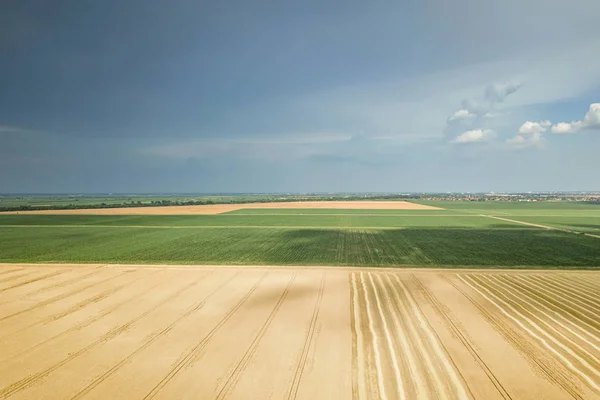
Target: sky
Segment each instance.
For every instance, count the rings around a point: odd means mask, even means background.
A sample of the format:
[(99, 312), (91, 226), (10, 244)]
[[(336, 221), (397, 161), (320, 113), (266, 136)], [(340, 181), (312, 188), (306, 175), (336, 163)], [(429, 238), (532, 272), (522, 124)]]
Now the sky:
[(0, 193), (56, 193), (375, 192), (600, 191), (600, 0), (454, 0), (354, 1), (309, 0), (300, 2), (253, 0), (218, 2), (177, 0), (81, 1), (3, 0), (0, 4)]

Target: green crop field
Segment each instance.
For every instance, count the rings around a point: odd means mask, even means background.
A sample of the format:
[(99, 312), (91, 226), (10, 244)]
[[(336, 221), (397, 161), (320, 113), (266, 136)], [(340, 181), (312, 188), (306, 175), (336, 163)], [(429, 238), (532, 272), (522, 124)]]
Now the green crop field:
[[(87, 262), (128, 263), (305, 265), (459, 267), (562, 268), (600, 268), (600, 238), (587, 234), (600, 234), (600, 206), (576, 203), (481, 203), (454, 202), (426, 202), (446, 209), (425, 211), (384, 210), (278, 209), (247, 209), (219, 215), (121, 215), (117, 216), (71, 215), (0, 215), (0, 262)], [(522, 225), (518, 221), (569, 230), (565, 231)], [(494, 216), (511, 220), (498, 220)]]

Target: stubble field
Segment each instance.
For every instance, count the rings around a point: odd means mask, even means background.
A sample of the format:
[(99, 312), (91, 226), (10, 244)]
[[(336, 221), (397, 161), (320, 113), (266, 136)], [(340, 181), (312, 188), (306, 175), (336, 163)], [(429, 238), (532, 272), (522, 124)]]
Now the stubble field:
[(0, 398), (23, 399), (39, 398), (74, 399), (138, 398), (267, 399), (538, 399), (600, 399), (600, 277), (596, 272), (435, 270), (332, 268), (57, 265), (0, 264)]

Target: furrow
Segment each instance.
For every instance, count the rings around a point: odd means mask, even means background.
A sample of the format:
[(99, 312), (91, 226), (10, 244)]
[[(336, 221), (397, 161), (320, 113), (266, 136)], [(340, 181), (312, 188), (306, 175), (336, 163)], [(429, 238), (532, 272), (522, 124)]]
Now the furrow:
[[(541, 334), (568, 353), (572, 356), (585, 363), (585, 361), (581, 359), (569, 349), (546, 332), (540, 328), (528, 318), (520, 313), (501, 299), (494, 295), (491, 291), (484, 287), (480, 286), (469, 276), (464, 277), (458, 276), (462, 281), (482, 296), (498, 309), (503, 314), (513, 321), (525, 331), (545, 347), (557, 357), (570, 369), (592, 388), (600, 393), (600, 387), (595, 381), (582, 371), (576, 367), (571, 361), (549, 344), (547, 340), (542, 337), (528, 327), (520, 320), (507, 311), (497, 301), (503, 303), (513, 310), (514, 313), (519, 316)], [(488, 295), (479, 290), (478, 287), (486, 291)]]
[(177, 373), (191, 362), (196, 356), (208, 343), (219, 329), (229, 320), (254, 292), (266, 277), (269, 272), (265, 272), (251, 288), (227, 313), (193, 348), (185, 354), (177, 364), (168, 372), (166, 376), (145, 395), (143, 399), (149, 399), (155, 397), (158, 393)]
[(316, 303), (313, 312), (306, 338), (302, 350), (300, 360), (296, 369), (292, 383), (289, 392), (288, 399), (295, 399), (300, 385), (308, 357), (310, 349), (312, 345), (316, 327), (316, 323), (318, 319), (324, 288), (326, 276), (326, 273), (323, 273)]
[[(521, 315), (527, 315), (545, 325), (548, 329), (540, 328), (557, 341), (562, 343), (566, 342), (578, 349), (582, 353), (596, 362), (600, 363), (600, 359), (592, 354), (552, 325), (539, 316), (537, 313), (542, 315), (551, 320), (555, 324), (568, 331), (580, 339), (592, 344), (568, 327), (559, 321), (555, 319), (543, 310), (535, 306), (528, 301), (522, 300), (531, 300), (518, 296), (523, 293), (515, 294), (510, 288), (487, 277), (480, 276), (478, 282), (484, 287), (488, 288), (505, 301), (509, 304), (516, 310), (517, 307), (522, 310)], [(531, 307), (536, 313), (529, 311), (525, 305)], [(578, 354), (572, 348), (565, 344), (574, 354)], [(593, 369), (596, 375), (600, 376), (600, 371)], [(557, 335), (564, 341), (560, 341), (555, 335)], [(555, 332), (553, 336), (550, 332)], [(486, 283), (483, 283), (484, 279)], [(592, 368), (590, 364), (589, 368)]]
[(467, 394), (468, 386), (465, 390), (464, 379), (458, 375), (457, 369), (448, 352), (443, 346), (436, 333), (434, 332), (422, 311), (412, 296), (409, 290), (401, 279), (397, 276), (395, 276), (396, 280), (402, 288), (409, 303), (418, 320), (422, 330), (424, 331), (430, 344), (436, 353), (438, 358), (442, 363), (450, 379), (454, 386), (455, 394), (455, 398), (460, 399), (466, 399), (473, 398), (472, 394)]
[(363, 272), (361, 272), (360, 277), (363, 293), (365, 300), (365, 307), (367, 312), (368, 326), (370, 334), (372, 339), (373, 353), (375, 360), (376, 373), (378, 385), (379, 398), (383, 400), (387, 400), (387, 396), (383, 377), (382, 364), (378, 338), (374, 326), (374, 321), (371, 310), (371, 304), (364, 279)]
[(225, 381), (224, 385), (216, 396), (216, 400), (221, 400), (225, 398), (236, 385), (241, 375), (248, 365), (255, 353), (258, 347), (260, 342), (264, 337), (281, 306), (285, 300), (297, 276), (295, 273), (291, 278), (277, 302), (258, 332), (250, 345), (230, 375)]
[(406, 399), (400, 368), (398, 364), (398, 357), (395, 350), (393, 341), (390, 332), (385, 314), (382, 308), (381, 301), (378, 291), (374, 283), (373, 278), (371, 273), (367, 273), (372, 291), (375, 296), (375, 301), (380, 319), (381, 319), (389, 353), (392, 359), (392, 363), (396, 385), (397, 394), (400, 399)]
[(493, 385), (504, 399), (512, 400), (512, 397), (493, 372), (481, 357), (466, 335), (462, 330), (444, 310), (442, 305), (426, 286), (420, 281), (416, 275), (411, 274), (414, 280), (419, 286), (424, 294), (437, 311), (438, 315), (441, 315), (450, 329), (458, 338), (476, 362), (488, 377)]
[[(203, 308), (207, 301), (217, 292), (233, 279), (241, 273), (239, 272), (230, 277), (202, 299), (191, 306), (180, 316), (166, 327), (152, 334), (138, 347), (131, 353), (108, 370), (83, 389), (72, 398), (73, 400), (82, 398), (88, 393), (118, 371), (125, 365), (131, 361), (135, 356), (150, 346), (150, 345), (166, 335), (177, 325)], [(196, 281), (199, 282), (205, 279), (215, 271), (209, 271), (211, 272), (201, 277)]]
[[(578, 389), (571, 380), (572, 374), (566, 375), (559, 371), (553, 370), (536, 352), (529, 348), (528, 343), (523, 336), (517, 334), (511, 329), (511, 325), (507, 324), (488, 311), (476, 300), (459, 286), (446, 276), (442, 275), (439, 276), (452, 286), (468, 300), (472, 305), (478, 309), (481, 313), (495, 328), (500, 333), (527, 357), (546, 377), (550, 381), (554, 383), (575, 399), (584, 400)], [(462, 281), (461, 275), (457, 274), (455, 276)], [(467, 284), (471, 289), (478, 293), (472, 286)], [(485, 299), (480, 293), (479, 295)]]
[[(392, 289), (391, 296), (386, 283), (393, 288), (394, 286), (390, 278), (389, 274), (385, 274), (386, 280), (385, 283), (379, 274), (378, 276), (380, 287), (382, 287), (386, 298), (394, 300), (391, 312), (395, 330), (400, 339), (401, 346), (408, 362), (408, 366), (411, 374), (410, 381), (414, 382), (414, 386), (416, 394), (419, 399), (427, 399), (431, 397), (427, 389), (427, 385), (422, 375), (418, 368), (415, 354), (407, 338), (407, 333), (402, 325), (399, 315), (406, 315), (409, 319), (407, 311), (399, 309), (401, 303), (404, 310), (404, 305), (398, 295), (397, 291)], [(427, 354), (428, 367), (430, 372), (435, 374), (435, 380), (439, 383), (439, 376), (430, 361)], [(415, 335), (417, 344), (423, 354), (424, 350), (419, 335)]]

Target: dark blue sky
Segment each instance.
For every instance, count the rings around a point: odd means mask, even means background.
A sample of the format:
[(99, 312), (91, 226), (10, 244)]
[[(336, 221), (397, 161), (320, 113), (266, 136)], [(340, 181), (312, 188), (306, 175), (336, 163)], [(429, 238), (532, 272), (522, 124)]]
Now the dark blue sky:
[(597, 161), (600, 144), (600, 73), (600, 2), (595, 0), (482, 2), (477, 0), (380, 2), (307, 1), (303, 2), (248, 1), (221, 2), (136, 0), (92, 2), (7, 0), (0, 3), (0, 192), (117, 192), (430, 191), (600, 190)]

